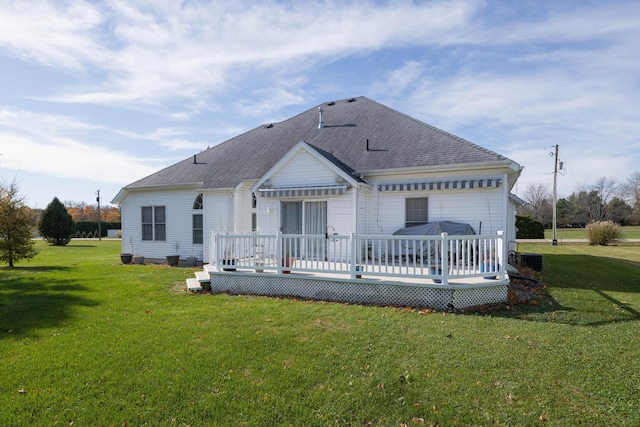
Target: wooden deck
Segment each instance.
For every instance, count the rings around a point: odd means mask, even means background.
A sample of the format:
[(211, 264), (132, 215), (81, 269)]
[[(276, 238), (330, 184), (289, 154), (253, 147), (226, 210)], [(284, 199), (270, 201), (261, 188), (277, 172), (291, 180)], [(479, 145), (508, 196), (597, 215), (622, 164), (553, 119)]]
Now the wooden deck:
[(365, 271), (360, 278), (352, 279), (350, 274), (342, 273), (294, 271), (288, 274), (280, 274), (273, 270), (258, 272), (253, 269), (237, 269), (233, 271), (219, 271), (215, 266), (205, 265), (203, 270), (209, 274), (212, 293), (223, 293), (294, 297), (307, 299), (365, 304), (420, 307), (444, 310), (470, 307), (483, 304), (506, 302), (509, 280), (490, 279), (479, 277), (450, 279), (448, 284), (436, 283), (433, 278), (417, 277), (368, 276)]

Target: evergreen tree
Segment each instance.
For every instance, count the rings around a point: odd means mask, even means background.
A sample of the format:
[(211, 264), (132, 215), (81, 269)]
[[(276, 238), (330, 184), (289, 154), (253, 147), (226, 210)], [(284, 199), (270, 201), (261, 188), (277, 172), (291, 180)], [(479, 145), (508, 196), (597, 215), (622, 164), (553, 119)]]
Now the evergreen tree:
[(55, 196), (42, 213), (40, 220), (38, 224), (38, 229), (43, 238), (51, 245), (62, 246), (68, 244), (71, 239), (72, 234), (75, 230), (75, 224), (71, 216), (67, 211), (64, 205)]
[(24, 203), (24, 199), (19, 196), (17, 185), (14, 180), (8, 188), (0, 185), (0, 262), (5, 262), (13, 269), (14, 263), (23, 259), (29, 259), (34, 257), (37, 253), (34, 247), (34, 242), (32, 239), (32, 231), (34, 227), (34, 222), (32, 218), (30, 209)]

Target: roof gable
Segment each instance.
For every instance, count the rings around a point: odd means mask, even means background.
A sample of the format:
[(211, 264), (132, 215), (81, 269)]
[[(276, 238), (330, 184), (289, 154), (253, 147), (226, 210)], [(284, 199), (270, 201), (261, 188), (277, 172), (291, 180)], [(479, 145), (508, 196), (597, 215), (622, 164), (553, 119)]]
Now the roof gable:
[[(354, 185), (358, 183), (359, 179), (353, 176), (353, 172), (348, 169), (334, 158), (316, 149), (305, 142), (302, 141), (297, 144), (263, 176), (258, 181), (254, 186), (254, 190), (258, 188), (268, 179), (276, 187), (282, 186), (327, 185), (335, 184), (336, 178), (340, 177), (342, 181)], [(300, 181), (299, 177), (307, 177), (313, 181), (308, 182)], [(315, 173), (308, 173), (311, 169)]]

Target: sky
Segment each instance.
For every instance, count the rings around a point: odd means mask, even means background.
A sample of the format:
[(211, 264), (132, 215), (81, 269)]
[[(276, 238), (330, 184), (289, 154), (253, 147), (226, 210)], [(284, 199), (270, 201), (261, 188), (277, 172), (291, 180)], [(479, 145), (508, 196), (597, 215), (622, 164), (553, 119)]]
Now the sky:
[(553, 187), (554, 145), (559, 145), (558, 197), (592, 186), (600, 176), (623, 181), (640, 168), (640, 1), (522, 0), (375, 1), (367, 0), (218, 1), (160, 0), (59, 1), (1, 0), (0, 5), (0, 180), (5, 186), (15, 180), (29, 206), (43, 208), (53, 199), (94, 204), (99, 189), (103, 206), (109, 203), (122, 187), (232, 137), (266, 123), (278, 122), (327, 101), (364, 96), (508, 157), (525, 167), (513, 192), (521, 196), (531, 184)]

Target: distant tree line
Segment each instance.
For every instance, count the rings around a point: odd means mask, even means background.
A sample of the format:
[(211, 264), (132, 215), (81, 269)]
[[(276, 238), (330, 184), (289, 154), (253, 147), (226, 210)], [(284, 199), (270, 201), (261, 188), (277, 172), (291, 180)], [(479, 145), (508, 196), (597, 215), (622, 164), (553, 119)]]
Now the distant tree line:
[[(557, 227), (584, 227), (588, 224), (599, 221), (611, 221), (620, 225), (640, 225), (640, 172), (634, 172), (624, 181), (620, 182), (614, 178), (600, 177), (592, 184), (578, 189), (568, 196), (559, 198), (556, 205)], [(517, 215), (528, 216), (543, 224), (546, 228), (551, 228), (553, 219), (553, 199), (552, 190), (545, 184), (533, 184), (526, 189), (523, 195), (524, 205), (517, 209)]]
[[(98, 208), (97, 204), (92, 205), (82, 202), (68, 201), (67, 199), (64, 203), (68, 212), (72, 217), (75, 222), (88, 221), (98, 221)], [(100, 217), (101, 221), (110, 222), (120, 222), (120, 210), (115, 206), (107, 205), (100, 207)]]

